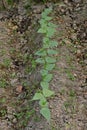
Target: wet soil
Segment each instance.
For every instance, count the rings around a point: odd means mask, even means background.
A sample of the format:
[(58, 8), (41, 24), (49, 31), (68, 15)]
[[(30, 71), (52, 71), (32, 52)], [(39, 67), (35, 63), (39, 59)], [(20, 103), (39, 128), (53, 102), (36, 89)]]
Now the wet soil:
[[(60, 130), (87, 130), (87, 28), (87, 4), (86, 0), (82, 1), (81, 0), (75, 1), (69, 1), (65, 0), (64, 2), (59, 2), (54, 4), (52, 3), (46, 3), (45, 5), (41, 4), (33, 4), (27, 11), (23, 6), (25, 2), (20, 1), (18, 6), (12, 9), (7, 12), (3, 10), (0, 14), (0, 130)], [(56, 32), (54, 38), (59, 44), (56, 50), (58, 50), (58, 55), (56, 55), (57, 61), (55, 69), (53, 71), (54, 77), (50, 84), (50, 88), (55, 92), (55, 96), (49, 99), (49, 107), (51, 111), (51, 122), (49, 123), (40, 115), (39, 110), (38, 102), (31, 102), (32, 97), (38, 88), (41, 77), (39, 73), (40, 67), (35, 62), (36, 58), (34, 54), (36, 50), (40, 48), (42, 43), (42, 36), (39, 34), (37, 32), (39, 26), (38, 22), (41, 17), (41, 13), (45, 7), (49, 7), (51, 4), (53, 7), (53, 13), (52, 11), (53, 23), (57, 24)]]

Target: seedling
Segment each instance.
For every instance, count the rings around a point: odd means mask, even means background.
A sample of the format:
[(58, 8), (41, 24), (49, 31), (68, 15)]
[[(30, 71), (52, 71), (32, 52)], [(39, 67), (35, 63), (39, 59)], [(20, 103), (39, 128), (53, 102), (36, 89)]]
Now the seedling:
[(40, 83), (41, 87), (41, 91), (36, 93), (35, 94), (33, 98), (33, 100), (39, 100), (39, 104), (41, 108), (40, 113), (48, 120), (46, 121), (50, 121), (51, 116), (50, 114), (50, 110), (49, 110), (47, 98), (52, 97), (50, 96), (54, 95), (54, 92), (49, 89), (49, 84), (52, 79), (53, 75), (52, 76), (51, 72), (55, 66), (56, 59), (55, 56), (57, 54), (57, 50), (56, 52), (55, 47), (57, 47), (58, 43), (55, 41), (54, 41), (51, 39), (56, 31), (55, 32), (56, 25), (50, 22), (51, 19), (52, 21), (52, 17), (48, 16), (51, 12), (52, 10), (51, 6), (50, 8), (48, 8), (43, 11), (41, 16), (42, 16), (41, 20), (39, 21), (40, 25), (40, 29), (38, 30), (38, 34), (39, 33), (43, 34), (43, 44), (42, 48), (38, 50), (35, 54), (36, 55), (39, 57), (36, 59), (36, 63), (41, 64), (42, 66), (41, 70), (40, 71), (42, 77), (42, 81)]

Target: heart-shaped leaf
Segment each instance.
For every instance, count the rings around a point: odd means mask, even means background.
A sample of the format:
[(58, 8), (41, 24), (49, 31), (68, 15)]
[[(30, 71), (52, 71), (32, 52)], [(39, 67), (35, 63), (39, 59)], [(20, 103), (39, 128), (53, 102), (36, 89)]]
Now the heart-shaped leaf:
[(44, 37), (43, 39), (43, 43), (47, 44), (48, 42), (49, 44), (50, 40), (48, 37)]
[(44, 88), (43, 91), (43, 93), (45, 97), (49, 97), (55, 94), (54, 93), (54, 92), (48, 89)]
[(46, 57), (46, 62), (49, 63), (55, 63), (56, 61), (56, 59), (51, 57)]
[(44, 98), (44, 96), (40, 93), (35, 93), (35, 94), (32, 100), (39, 100)]
[(40, 111), (40, 113), (44, 116), (47, 121), (50, 121), (50, 111), (46, 106), (44, 109), (43, 107)]
[(45, 88), (48, 89), (49, 85), (49, 83), (47, 82), (42, 81), (40, 84), (43, 89)]
[(49, 27), (55, 28), (58, 27), (54, 24), (50, 22), (48, 24)]
[(48, 82), (52, 80), (52, 74), (47, 74), (49, 75), (46, 75), (43, 79), (44, 82)]
[(45, 66), (45, 70), (46, 68), (49, 72), (50, 71), (55, 67), (55, 64), (48, 64)]
[(35, 61), (38, 63), (44, 64), (45, 62), (43, 58), (39, 58)]
[(53, 47), (57, 47), (58, 46), (58, 42), (54, 41), (52, 41), (49, 43), (51, 48)]
[(54, 34), (55, 33), (55, 29), (53, 28), (48, 27), (47, 30), (47, 37), (51, 38)]
[(44, 97), (43, 100), (42, 98), (39, 102), (39, 105), (42, 107), (48, 107), (48, 103)]
[(35, 53), (35, 55), (42, 56), (46, 56), (46, 51), (47, 50), (41, 49)]
[(49, 55), (54, 55), (59, 53), (57, 51), (52, 49), (48, 49), (47, 52)]
[(51, 19), (53, 18), (48, 16), (44, 18), (46, 22), (47, 21), (53, 20)]
[(42, 27), (44, 28), (40, 28), (38, 31), (38, 33), (46, 33), (47, 29), (46, 31), (46, 27)]
[(50, 12), (51, 14), (52, 8), (51, 7), (46, 9), (45, 9), (43, 13), (41, 14), (42, 18), (48, 17), (47, 16)]
[(44, 76), (48, 74), (48, 70), (42, 69), (40, 72), (42, 76)]

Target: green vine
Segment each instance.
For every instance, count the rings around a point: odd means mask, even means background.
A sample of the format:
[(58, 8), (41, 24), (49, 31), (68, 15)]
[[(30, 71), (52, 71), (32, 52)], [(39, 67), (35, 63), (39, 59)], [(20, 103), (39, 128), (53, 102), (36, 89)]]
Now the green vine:
[(41, 49), (36, 52), (36, 54), (38, 57), (36, 61), (37, 63), (42, 64), (42, 69), (40, 71), (42, 77), (42, 81), (40, 82), (41, 88), (42, 88), (40, 92), (36, 93), (35, 94), (33, 98), (33, 100), (39, 100), (39, 104), (41, 108), (40, 113), (48, 120), (46, 121), (50, 121), (51, 116), (49, 106), (48, 108), (48, 103), (47, 98), (48, 98), (53, 95), (54, 95), (54, 92), (49, 89), (49, 84), (52, 79), (53, 75), (52, 76), (51, 72), (55, 66), (56, 59), (54, 55), (57, 54), (57, 50), (56, 52), (55, 47), (57, 47), (58, 43), (56, 41), (52, 40), (52, 38), (56, 30), (56, 25), (50, 22), (52, 19), (52, 17), (48, 16), (51, 12), (52, 10), (51, 6), (50, 8), (48, 8), (43, 11), (41, 16), (42, 16), (41, 20), (39, 21), (40, 25), (40, 30), (39, 28), (38, 33), (42, 33), (43, 35), (43, 45)]

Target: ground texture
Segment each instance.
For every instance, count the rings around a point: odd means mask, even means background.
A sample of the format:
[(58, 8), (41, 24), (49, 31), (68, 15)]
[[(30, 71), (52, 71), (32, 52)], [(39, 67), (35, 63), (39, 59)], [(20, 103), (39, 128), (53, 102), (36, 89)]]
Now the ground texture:
[[(1, 11), (0, 14), (0, 130), (87, 130), (87, 1), (85, 0), (84, 1), (78, 0), (72, 0), (72, 2), (65, 0), (66, 1), (55, 3), (39, 4), (33, 3), (30, 8), (26, 10), (24, 7), (25, 1), (19, 2), (19, 4), (15, 5), (14, 9), (7, 11)], [(51, 15), (53, 16), (53, 23), (57, 24), (56, 32), (54, 38), (58, 43), (58, 47), (55, 49), (58, 51), (58, 55), (56, 55), (57, 61), (55, 69), (53, 71), (54, 77), (50, 84), (50, 88), (55, 92), (55, 96), (49, 99), (49, 107), (51, 111), (51, 116), (52, 114), (50, 125), (39, 113), (39, 109), (38, 102), (31, 102), (31, 99), (38, 87), (41, 78), (39, 72), (39, 68), (35, 63), (35, 58), (34, 54), (37, 49), (41, 47), (42, 36), (39, 34), (37, 34), (38, 26), (38, 22), (40, 19), (41, 13), (44, 8), (51, 5), (53, 6), (53, 11)]]

